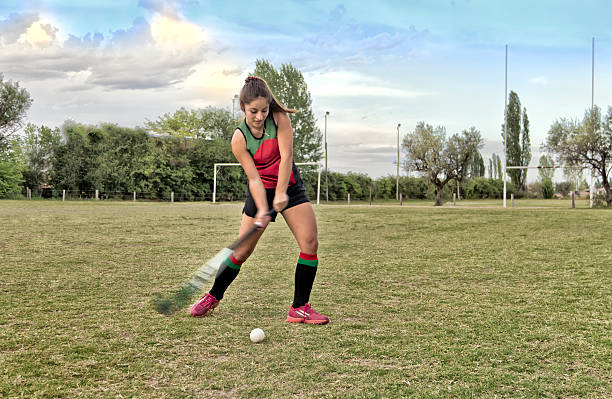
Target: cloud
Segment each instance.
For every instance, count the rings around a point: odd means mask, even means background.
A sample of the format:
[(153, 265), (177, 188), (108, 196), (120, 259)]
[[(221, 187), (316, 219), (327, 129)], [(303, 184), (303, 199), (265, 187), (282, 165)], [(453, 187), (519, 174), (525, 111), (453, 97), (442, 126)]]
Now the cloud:
[[(50, 24), (42, 23), (39, 16), (32, 14), (19, 16), (13, 14), (8, 20), (0, 21), (0, 51), (4, 54), (0, 58), (0, 69), (12, 78), (32, 80), (65, 79), (68, 91), (71, 84), (75, 84), (74, 90), (84, 90), (86, 86), (97, 86), (107, 89), (143, 89), (164, 88), (177, 85), (190, 76), (209, 50), (203, 29), (183, 19), (175, 19), (166, 15), (154, 14), (150, 23), (142, 18), (136, 19), (128, 29), (113, 31), (106, 37), (100, 33), (88, 33), (81, 37), (70, 35), (63, 43), (57, 40), (58, 29)], [(71, 74), (86, 72), (87, 78), (78, 82), (68, 79)]]
[(5, 20), (0, 20), (0, 45), (9, 45), (15, 43), (21, 35), (25, 33), (28, 28), (39, 19), (38, 15), (35, 13), (17, 14), (13, 13)]
[(196, 25), (186, 21), (158, 14), (153, 18), (150, 29), (152, 38), (157, 45), (167, 48), (189, 48), (198, 46), (205, 41), (205, 34), (203, 29)]
[(237, 68), (231, 69), (225, 69), (222, 71), (222, 75), (225, 76), (240, 76), (244, 74), (244, 68), (238, 67)]
[(80, 38), (69, 34), (68, 39), (64, 43), (64, 47), (89, 48), (89, 49), (99, 47), (104, 39), (104, 35), (100, 33), (96, 33), (92, 35), (91, 33), (87, 33), (86, 35)]
[(537, 76), (539, 77), (534, 77), (529, 79), (528, 82), (531, 84), (545, 86), (543, 85), (548, 85), (549, 81), (547, 77), (543, 76)]
[(147, 10), (167, 16), (170, 16), (174, 18), (178, 18), (179, 16), (178, 9), (177, 5), (178, 1), (164, 0), (138, 0), (138, 6)]
[(181, 18), (180, 10), (186, 7), (196, 7), (200, 6), (200, 0), (138, 0), (138, 7), (157, 13), (177, 19)]
[(397, 151), (397, 147), (390, 145), (381, 144), (373, 143), (357, 143), (353, 144), (343, 145), (344, 152), (352, 154), (371, 154), (373, 155), (378, 154), (382, 154), (387, 155), (392, 154)]
[(51, 45), (55, 40), (58, 29), (53, 26), (49, 24), (44, 24), (39, 21), (36, 21), (26, 29), (25, 33), (20, 36), (19, 41), (27, 43), (34, 47), (45, 47)]
[[(354, 19), (345, 5), (338, 5), (315, 23), (296, 27), (302, 29), (303, 33), (298, 36), (279, 35), (266, 37), (267, 47), (258, 47), (263, 40), (256, 40), (250, 47), (256, 49), (257, 58), (263, 57), (275, 64), (291, 62), (304, 73), (337, 71), (343, 69), (357, 70), (369, 67), (383, 59), (397, 64), (409, 62), (432, 37), (428, 30), (420, 30), (412, 26), (396, 26), (379, 23), (365, 23)], [(247, 36), (246, 41), (253, 40)]]
[(433, 93), (406, 90), (401, 88), (390, 87), (376, 78), (356, 72), (344, 71), (326, 72), (309, 76), (309, 89), (318, 96), (323, 97), (375, 97), (398, 98), (413, 98), (423, 96), (432, 95)]

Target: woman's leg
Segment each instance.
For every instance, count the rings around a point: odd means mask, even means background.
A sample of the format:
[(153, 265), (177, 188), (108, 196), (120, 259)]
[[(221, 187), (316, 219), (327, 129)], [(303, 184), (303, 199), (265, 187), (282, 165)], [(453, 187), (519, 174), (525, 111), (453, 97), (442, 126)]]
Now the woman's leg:
[[(222, 299), (226, 290), (237, 276), (240, 270), (242, 263), (247, 260), (252, 253), (263, 233), (265, 229), (265, 227), (260, 230), (257, 230), (238, 247), (234, 251), (234, 252), (225, 262), (226, 267), (216, 276), (214, 284), (209, 293), (218, 300)], [(243, 236), (249, 230), (254, 226), (255, 219), (243, 213), (241, 225), (239, 232), (239, 237)]]
[(318, 237), (316, 219), (312, 205), (308, 202), (306, 202), (295, 206), (285, 210), (282, 214), (294, 236), (300, 248), (301, 252), (309, 254), (316, 254), (318, 249)]
[(303, 306), (309, 301), (310, 294), (317, 270), (318, 262), (317, 253), (318, 245), (316, 219), (314, 212), (310, 203), (303, 203), (283, 211), (283, 215), (300, 248), (300, 254), (298, 258), (295, 275), (295, 282), (294, 299), (292, 305), (295, 308)]
[(309, 300), (318, 265), (318, 258), (317, 256), (318, 244), (316, 218), (310, 202), (300, 204), (286, 210), (282, 213), (300, 248), (300, 253), (296, 267), (295, 278), (295, 282), (294, 299), (286, 321), (290, 322), (299, 323), (304, 322), (310, 324), (325, 324), (329, 322), (328, 317), (315, 312), (309, 305)]
[[(190, 314), (195, 317), (202, 317), (210, 314), (218, 305), (228, 287), (232, 283), (239, 273), (242, 263), (248, 258), (253, 251), (258, 241), (266, 227), (256, 231), (244, 242), (224, 261), (225, 267), (218, 272), (212, 287), (210, 291), (190, 307)], [(242, 221), (238, 237), (242, 236), (254, 225), (255, 219), (243, 214)]]
[[(265, 231), (265, 227), (261, 229), (256, 231), (243, 243), (239, 247), (235, 249), (234, 253), (234, 257), (240, 261), (243, 262), (251, 255), (263, 233)], [(255, 218), (250, 217), (243, 213), (242, 216), (242, 220), (238, 236), (241, 237), (249, 230), (252, 228), (255, 222)]]

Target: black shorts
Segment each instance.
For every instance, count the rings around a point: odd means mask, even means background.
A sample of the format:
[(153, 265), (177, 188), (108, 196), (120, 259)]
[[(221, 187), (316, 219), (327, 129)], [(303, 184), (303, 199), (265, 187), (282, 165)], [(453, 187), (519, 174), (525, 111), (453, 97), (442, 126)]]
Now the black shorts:
[[(289, 198), (287, 207), (283, 211), (300, 204), (310, 202), (305, 190), (300, 179), (295, 179), (297, 180), (295, 184), (287, 188), (287, 194)], [(249, 189), (247, 192), (247, 196), (243, 210), (243, 213), (250, 217), (254, 218), (257, 212), (257, 208)], [(273, 202), (276, 190), (275, 188), (266, 189), (268, 209), (273, 210)], [(274, 211), (271, 214), (271, 221), (274, 222), (278, 213)]]

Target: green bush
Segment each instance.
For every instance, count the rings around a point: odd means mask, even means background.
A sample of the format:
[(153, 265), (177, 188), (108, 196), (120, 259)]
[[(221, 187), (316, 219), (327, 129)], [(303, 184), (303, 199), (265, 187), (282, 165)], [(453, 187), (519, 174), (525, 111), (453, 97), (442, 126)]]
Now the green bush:
[(548, 178), (544, 178), (542, 181), (542, 197), (545, 199), (549, 199), (553, 198), (554, 194), (554, 189), (552, 181), (552, 179)]
[(19, 195), (21, 191), (20, 183), (24, 181), (22, 176), (23, 162), (19, 154), (8, 149), (0, 152), (0, 198), (12, 198)]
[(567, 181), (563, 182), (560, 182), (555, 185), (555, 192), (559, 193), (564, 197), (566, 197), (572, 190), (574, 186), (571, 182)]
[[(493, 199), (502, 199), (503, 195), (503, 180), (499, 179), (483, 178), (476, 178), (469, 182), (465, 190), (467, 199), (482, 199), (486, 198)], [(506, 189), (507, 197), (516, 193), (515, 186), (510, 182), (506, 182)]]

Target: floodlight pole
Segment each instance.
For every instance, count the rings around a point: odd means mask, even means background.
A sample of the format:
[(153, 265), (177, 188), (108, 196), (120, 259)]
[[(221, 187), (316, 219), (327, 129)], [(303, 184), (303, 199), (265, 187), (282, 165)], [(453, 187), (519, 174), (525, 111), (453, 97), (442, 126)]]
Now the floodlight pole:
[(237, 94), (233, 96), (232, 103), (232, 117), (235, 118), (236, 110), (238, 107), (239, 109), (239, 102), (240, 100), (238, 95)]
[(399, 170), (400, 161), (399, 140), (399, 130), (401, 125), (402, 124), (398, 123), (397, 128), (397, 162), (396, 183), (396, 200), (399, 200)]
[(593, 112), (594, 109), (594, 40), (595, 38), (593, 36), (592, 41), (592, 103), (591, 108)]
[(505, 98), (504, 105), (505, 103), (504, 114), (504, 153), (503, 176), (503, 207), (505, 208), (507, 207), (506, 194), (507, 190), (506, 183), (506, 177), (507, 155), (506, 145), (507, 143), (507, 97), (508, 99), (507, 92), (507, 79), (508, 57), (508, 44), (505, 47)]
[(325, 152), (325, 168), (326, 188), (326, 202), (328, 202), (328, 170), (327, 159), (328, 155), (327, 140), (327, 118), (331, 112), (327, 111), (326, 110), (325, 117), (324, 140)]

